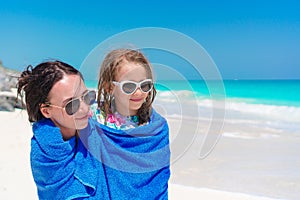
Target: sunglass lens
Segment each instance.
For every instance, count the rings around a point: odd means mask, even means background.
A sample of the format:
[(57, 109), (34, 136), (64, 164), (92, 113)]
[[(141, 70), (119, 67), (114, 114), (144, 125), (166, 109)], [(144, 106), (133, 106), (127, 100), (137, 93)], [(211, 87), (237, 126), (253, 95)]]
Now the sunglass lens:
[(141, 84), (141, 90), (144, 92), (149, 92), (152, 88), (152, 82), (150, 81), (148, 81)]
[(135, 91), (136, 87), (136, 84), (134, 83), (126, 83), (124, 84), (123, 85), (122, 89), (126, 94), (130, 94)]
[(89, 91), (83, 98), (84, 102), (88, 105), (92, 105), (95, 101), (96, 97), (96, 92), (94, 91)]
[(66, 104), (65, 108), (66, 112), (68, 115), (72, 115), (77, 112), (80, 106), (80, 100), (78, 99), (74, 99), (74, 100), (69, 102), (69, 103)]

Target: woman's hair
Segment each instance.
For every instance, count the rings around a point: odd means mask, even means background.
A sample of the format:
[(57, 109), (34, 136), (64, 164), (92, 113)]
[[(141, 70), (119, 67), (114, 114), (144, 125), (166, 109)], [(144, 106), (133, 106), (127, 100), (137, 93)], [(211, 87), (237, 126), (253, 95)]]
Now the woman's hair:
[[(146, 71), (148, 78), (153, 80), (153, 76), (151, 67), (150, 63), (144, 55), (140, 52), (136, 50), (128, 49), (117, 49), (110, 52), (105, 58), (101, 65), (99, 78), (98, 85), (98, 96), (97, 98), (98, 106), (102, 112), (103, 111), (105, 115), (105, 119), (108, 114), (112, 114), (112, 101), (113, 99), (110, 93), (112, 90), (113, 84), (112, 86), (112, 81), (115, 81), (115, 78), (118, 72), (120, 67), (122, 67), (125, 62), (133, 63), (138, 64), (144, 67)], [(149, 121), (151, 113), (152, 104), (156, 94), (156, 90), (153, 84), (153, 89), (151, 90), (146, 98), (146, 100), (138, 111), (137, 114), (139, 121), (139, 125)]]
[(18, 95), (20, 95), (22, 99), (25, 94), (25, 100), (26, 108), (28, 113), (29, 121), (34, 122), (38, 121), (44, 118), (40, 110), (40, 105), (48, 101), (48, 95), (51, 89), (55, 83), (59, 81), (63, 78), (65, 74), (70, 75), (79, 75), (83, 80), (82, 74), (76, 69), (70, 65), (60, 61), (48, 61), (39, 64), (34, 68), (30, 65), (24, 70), (18, 78), (17, 89)]

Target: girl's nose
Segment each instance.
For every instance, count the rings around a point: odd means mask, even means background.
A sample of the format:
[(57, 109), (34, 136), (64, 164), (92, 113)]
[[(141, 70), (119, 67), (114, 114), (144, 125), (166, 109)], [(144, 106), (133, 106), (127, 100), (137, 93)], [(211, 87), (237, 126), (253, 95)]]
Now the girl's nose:
[(134, 93), (132, 94), (135, 95), (141, 95), (139, 94), (143, 93), (139, 87), (138, 87)]

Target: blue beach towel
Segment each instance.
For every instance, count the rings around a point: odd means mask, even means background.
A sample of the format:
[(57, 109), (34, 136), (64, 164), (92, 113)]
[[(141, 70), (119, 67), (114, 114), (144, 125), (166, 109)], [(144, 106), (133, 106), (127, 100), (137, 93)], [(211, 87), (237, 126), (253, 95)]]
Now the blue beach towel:
[(154, 199), (168, 199), (168, 182), (170, 175), (170, 170), (169, 166), (170, 158), (168, 126), (166, 120), (153, 110), (149, 124), (126, 131), (115, 130), (102, 125), (90, 118), (87, 128), (81, 131), (79, 138), (74, 137), (64, 142), (59, 128), (55, 126), (51, 120), (47, 119), (42, 120), (33, 124), (33, 130), (34, 134), (31, 141), (31, 165), (33, 177), (37, 187), (39, 199), (53, 200), (76, 199), (119, 199), (123, 200), (130, 199), (145, 199), (149, 200)]
[(169, 132), (168, 125), (165, 119), (153, 110), (151, 115), (150, 122), (146, 125), (127, 130), (119, 130), (113, 129), (99, 123), (94, 120), (90, 119), (88, 127), (80, 132), (80, 137), (89, 152), (102, 163), (108, 188), (109, 195), (111, 199), (120, 199), (124, 200), (129, 199), (168, 199), (168, 182), (170, 175), (170, 160), (169, 137)]

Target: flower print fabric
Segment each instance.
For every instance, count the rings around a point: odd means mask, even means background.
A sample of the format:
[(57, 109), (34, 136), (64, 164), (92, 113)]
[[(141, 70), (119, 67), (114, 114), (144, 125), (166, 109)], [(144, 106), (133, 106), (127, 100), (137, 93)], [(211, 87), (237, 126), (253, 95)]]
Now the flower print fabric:
[(117, 112), (115, 112), (112, 114), (108, 114), (108, 115), (105, 121), (105, 117), (104, 112), (97, 108), (97, 104), (93, 104), (91, 107), (92, 114), (91, 114), (93, 119), (95, 119), (100, 123), (112, 128), (119, 130), (126, 130), (132, 128), (138, 127), (139, 125), (138, 126), (139, 121), (137, 116), (124, 116)]

